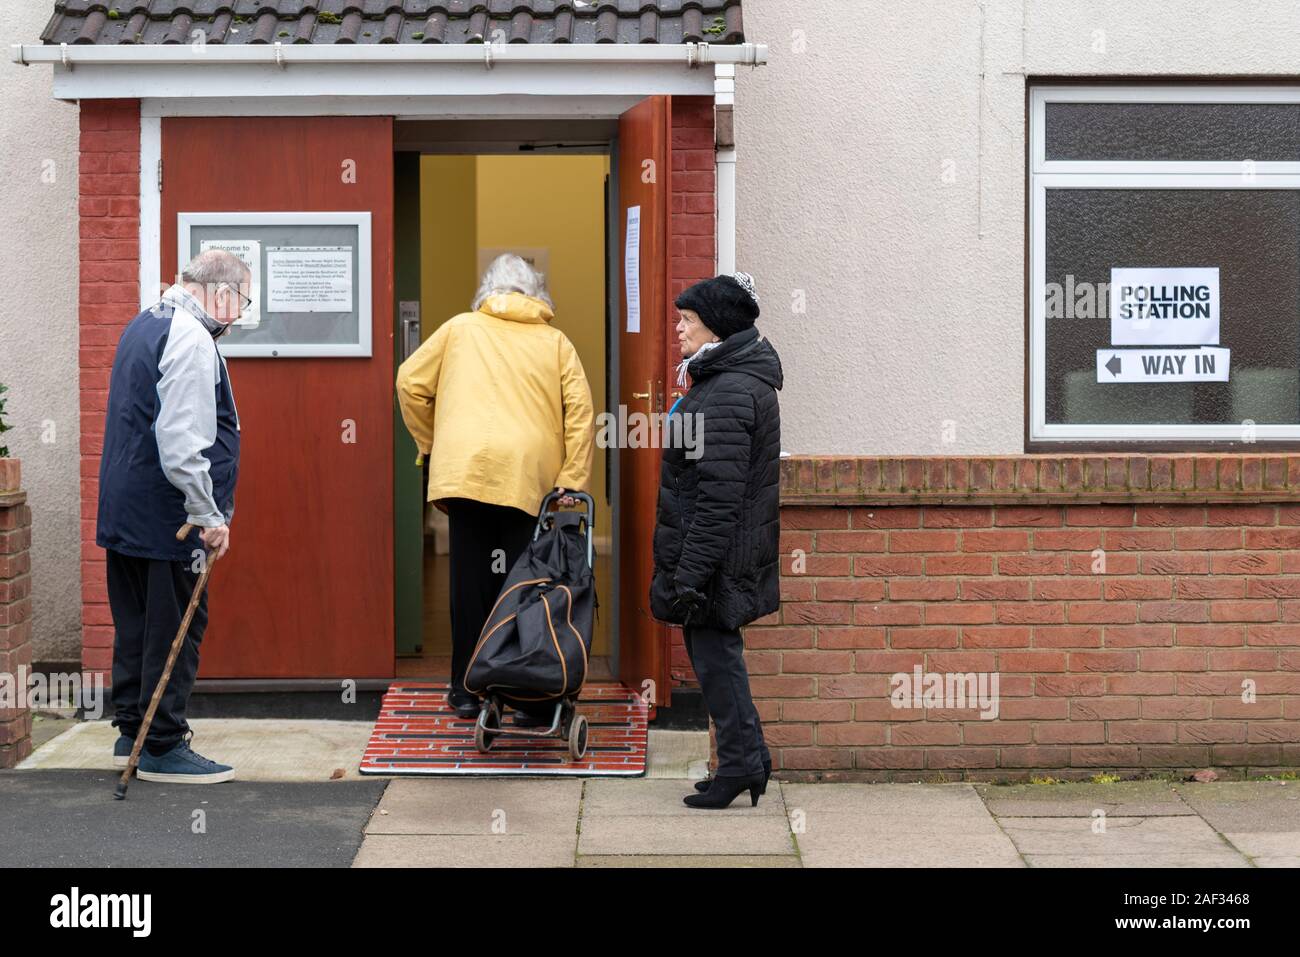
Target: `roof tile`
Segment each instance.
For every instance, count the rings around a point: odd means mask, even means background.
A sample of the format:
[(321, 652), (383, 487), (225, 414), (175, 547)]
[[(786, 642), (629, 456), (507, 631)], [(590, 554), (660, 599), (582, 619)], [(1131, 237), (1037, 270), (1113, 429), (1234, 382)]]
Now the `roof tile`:
[(52, 16), (40, 37), (48, 44), (175, 44), (192, 42), (193, 31), (202, 31), (205, 42), (222, 44), (309, 43), (476, 43), (496, 41), (515, 43), (679, 43), (684, 42), (743, 43), (742, 0), (274, 0), (54, 0)]

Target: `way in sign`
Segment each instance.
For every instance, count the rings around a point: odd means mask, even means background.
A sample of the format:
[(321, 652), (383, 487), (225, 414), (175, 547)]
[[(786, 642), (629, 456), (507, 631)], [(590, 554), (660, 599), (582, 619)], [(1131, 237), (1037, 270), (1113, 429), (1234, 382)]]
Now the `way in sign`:
[(1229, 378), (1230, 349), (1221, 347), (1203, 347), (1182, 349), (1106, 349), (1097, 351), (1097, 379), (1098, 383), (1171, 382), (1226, 382)]

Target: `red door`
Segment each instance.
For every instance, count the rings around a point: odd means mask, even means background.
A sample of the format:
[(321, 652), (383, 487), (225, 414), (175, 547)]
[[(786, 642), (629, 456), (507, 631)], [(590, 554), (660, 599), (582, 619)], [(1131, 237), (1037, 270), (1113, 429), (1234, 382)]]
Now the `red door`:
[(393, 421), (392, 122), (390, 117), (208, 117), (163, 119), (162, 276), (174, 277), (177, 270), (177, 213), (211, 211), (369, 211), (372, 217), (372, 356), (365, 358), (232, 358), (228, 362), (241, 424), (241, 459), (230, 553), (214, 570), (210, 590), (210, 622), (203, 643), (200, 677), (392, 677), (394, 664), (393, 603), (392, 476)]
[[(628, 208), (639, 207), (640, 227), (639, 260), (640, 314), (638, 331), (629, 331), (626, 275), (620, 275), (622, 310), (620, 329), (620, 400), (630, 414), (665, 412), (667, 330), (670, 320), (668, 235), (671, 164), (668, 97), (650, 97), (620, 118), (618, 148), (619, 170), (620, 263), (627, 249)], [(666, 627), (650, 617), (649, 591), (652, 568), (652, 543), (659, 478), (660, 449), (654, 448), (622, 449), (620, 455), (620, 529), (621, 567), (619, 678), (627, 685), (647, 697), (654, 706), (670, 704), (669, 659)]]

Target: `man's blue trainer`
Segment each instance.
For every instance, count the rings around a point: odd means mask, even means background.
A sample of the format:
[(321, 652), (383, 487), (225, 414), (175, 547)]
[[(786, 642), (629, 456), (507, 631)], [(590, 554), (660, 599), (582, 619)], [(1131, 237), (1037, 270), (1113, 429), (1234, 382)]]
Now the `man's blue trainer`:
[(146, 750), (142, 752), (136, 776), (141, 780), (163, 783), (202, 784), (213, 784), (231, 780), (235, 772), (233, 767), (217, 763), (198, 754), (191, 749), (187, 739), (179, 743), (172, 750), (161, 756), (150, 755)]
[(134, 738), (126, 735), (120, 735), (115, 743), (113, 753), (113, 762), (115, 767), (120, 768), (125, 768), (129, 762), (129, 758), (134, 744)]

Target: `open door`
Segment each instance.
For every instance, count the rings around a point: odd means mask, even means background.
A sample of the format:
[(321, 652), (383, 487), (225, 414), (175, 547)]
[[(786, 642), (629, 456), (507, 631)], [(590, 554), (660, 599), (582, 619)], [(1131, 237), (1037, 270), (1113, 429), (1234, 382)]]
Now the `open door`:
[(369, 212), (371, 221), (372, 354), (368, 357), (229, 358), (228, 363), (241, 425), (241, 459), (230, 555), (217, 565), (212, 576), (209, 625), (202, 644), (201, 678), (393, 677), (394, 663), (393, 412), (393, 145), (391, 117), (203, 117), (168, 117), (162, 121), (161, 276), (175, 277), (178, 266), (178, 212)]
[[(622, 320), (620, 324), (620, 401), (630, 415), (664, 413), (669, 292), (669, 198), (671, 194), (670, 97), (657, 96), (646, 99), (619, 118), (618, 163)], [(670, 704), (668, 628), (653, 619), (649, 610), (649, 591), (652, 572), (652, 543), (659, 479), (660, 449), (653, 448), (620, 449), (620, 519), (621, 583), (619, 635), (619, 679), (630, 688), (649, 697), (652, 706)], [(639, 214), (639, 314), (629, 315), (627, 261), (630, 208)]]

